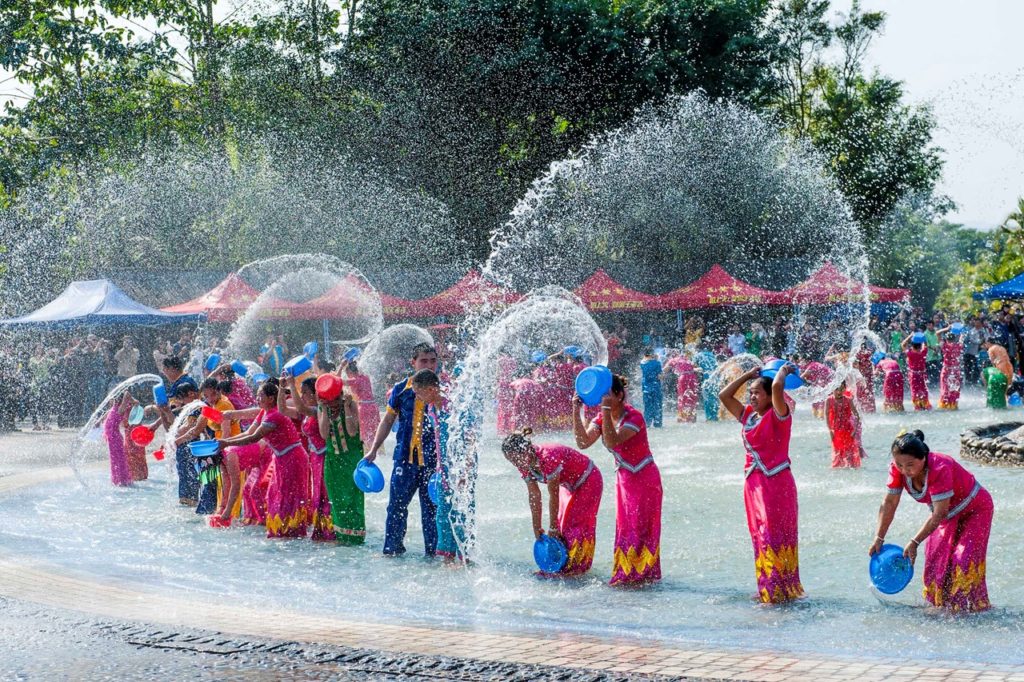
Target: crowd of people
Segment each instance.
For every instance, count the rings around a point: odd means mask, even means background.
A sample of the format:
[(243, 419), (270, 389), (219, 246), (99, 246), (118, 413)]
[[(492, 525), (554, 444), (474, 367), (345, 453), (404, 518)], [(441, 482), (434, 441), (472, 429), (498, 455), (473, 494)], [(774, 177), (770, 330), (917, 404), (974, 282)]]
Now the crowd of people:
[[(572, 388), (575, 377), (594, 360), (589, 349), (574, 346), (497, 359), (497, 424), (504, 455), (525, 482), (534, 535), (562, 541), (568, 557), (558, 575), (579, 575), (592, 569), (598, 515), (604, 483), (600, 463), (583, 453), (599, 441), (611, 454), (615, 470), (616, 515), (611, 585), (641, 585), (660, 580), (662, 480), (648, 437), (648, 428), (662, 428), (667, 397), (678, 421), (737, 419), (746, 456), (744, 498), (760, 599), (770, 604), (800, 598), (804, 590), (799, 574), (796, 488), (788, 459), (794, 400), (787, 383), (793, 375), (818, 389), (811, 412), (828, 423), (834, 467), (858, 466), (863, 455), (860, 414), (874, 410), (879, 386), (884, 409), (904, 409), (904, 377), (914, 409), (931, 409), (929, 391), (939, 387), (938, 407), (955, 410), (971, 354), (993, 405), (993, 386), (1005, 396), (1016, 388), (1014, 361), (1023, 349), (1013, 315), (1003, 312), (952, 323), (942, 316), (910, 323), (910, 315), (873, 323), (875, 333), (856, 348), (839, 324), (804, 319), (796, 330), (788, 319), (709, 333), (699, 318), (690, 318), (669, 345), (653, 331), (632, 345), (623, 327), (608, 333), (609, 365), (618, 370), (599, 405), (586, 406)], [(409, 507), (418, 496), (425, 554), (458, 563), (466, 543), (465, 509), (453, 505), (456, 487), (473, 499), (472, 476), (454, 481), (450, 473), (447, 394), (459, 374), (440, 371), (437, 351), (427, 343), (410, 349), (410, 375), (397, 380), (388, 392), (383, 416), (354, 354), (335, 366), (312, 353), (307, 366), (292, 366), (284, 337), (269, 335), (254, 362), (222, 361), (216, 338), (201, 347), (202, 377), (188, 374), (196, 365), (191, 333), (186, 329), (176, 342), (160, 339), (152, 353), (167, 401), (141, 394), (138, 383), (115, 395), (103, 420), (113, 484), (126, 486), (147, 477), (147, 443), (161, 430), (154, 457), (174, 456), (179, 502), (204, 515), (213, 529), (239, 523), (263, 526), (269, 538), (301, 538), (341, 544), (363, 544), (366, 534), (364, 491), (356, 482), (358, 469), (374, 464), (392, 430), (396, 431), (382, 551), (387, 557), (404, 555)], [(905, 547), (910, 560), (928, 537), (924, 593), (931, 603), (958, 611), (989, 608), (983, 565), (993, 510), (990, 496), (955, 459), (929, 452), (922, 433), (899, 437), (893, 444), (889, 486), (870, 553), (880, 550), (903, 489), (934, 512)], [(90, 335), (72, 339), (63, 354), (35, 346), (22, 371), (44, 388), (18, 393), (44, 429), (47, 415), (67, 409), (68, 419), (81, 420), (118, 381), (138, 373), (144, 360), (131, 337), (121, 337), (121, 345)], [(47, 378), (74, 376), (80, 409), (42, 407)], [(534, 441), (534, 433), (571, 430), (576, 447)], [(642, 412), (628, 401), (629, 372), (639, 382)], [(482, 416), (461, 436), (475, 440)], [(542, 483), (549, 495), (545, 525)]]

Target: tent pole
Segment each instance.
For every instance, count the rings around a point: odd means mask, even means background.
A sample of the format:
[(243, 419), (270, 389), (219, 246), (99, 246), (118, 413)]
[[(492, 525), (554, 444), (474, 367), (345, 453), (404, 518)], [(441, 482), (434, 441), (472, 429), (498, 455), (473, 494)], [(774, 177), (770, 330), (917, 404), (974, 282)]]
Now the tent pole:
[(328, 319), (323, 319), (323, 334), (324, 342), (323, 347), (324, 349), (322, 359), (329, 362), (331, 358), (330, 341), (330, 327)]

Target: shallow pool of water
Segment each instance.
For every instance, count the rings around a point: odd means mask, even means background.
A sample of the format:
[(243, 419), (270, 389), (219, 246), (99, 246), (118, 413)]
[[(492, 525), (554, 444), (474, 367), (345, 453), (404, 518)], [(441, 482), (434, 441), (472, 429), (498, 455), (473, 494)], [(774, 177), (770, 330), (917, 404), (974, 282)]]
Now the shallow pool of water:
[[(414, 501), (406, 557), (388, 560), (381, 556), (386, 495), (367, 496), (368, 544), (360, 549), (325, 546), (305, 541), (267, 541), (257, 528), (209, 529), (191, 511), (178, 508), (166, 466), (152, 468), (153, 479), (131, 489), (110, 489), (102, 472), (89, 473), (87, 490), (71, 478), (53, 487), (25, 489), (0, 499), (0, 539), (6, 549), (123, 583), (191, 594), (216, 594), (247, 605), (269, 604), (354, 619), (495, 627), (507, 630), (571, 631), (738, 648), (927, 660), (1021, 663), (1024, 634), (1024, 504), (1024, 470), (967, 464), (995, 498), (996, 511), (987, 567), (993, 612), (957, 619), (926, 609), (920, 594), (921, 562), (911, 588), (883, 603), (868, 586), (866, 550), (874, 535), (877, 508), (884, 494), (889, 444), (899, 428), (922, 428), (934, 450), (956, 454), (962, 428), (1000, 420), (973, 395), (959, 412), (867, 416), (864, 440), (870, 456), (861, 470), (831, 470), (826, 427), (803, 406), (797, 410), (791, 456), (800, 496), (800, 568), (807, 597), (794, 605), (767, 608), (754, 602), (754, 567), (742, 502), (742, 450), (736, 423), (670, 425), (652, 433), (652, 448), (662, 473), (665, 492), (662, 541), (663, 582), (644, 591), (608, 588), (614, 528), (614, 473), (609, 453), (596, 446), (590, 451), (605, 475), (595, 568), (577, 582), (535, 579), (526, 487), (500, 456), (495, 438), (487, 443), (478, 490), (481, 562), (469, 570), (450, 570), (417, 555), (422, 543)], [(902, 545), (926, 518), (927, 508), (905, 496), (889, 537)], [(571, 444), (571, 434), (559, 434), (547, 440)]]

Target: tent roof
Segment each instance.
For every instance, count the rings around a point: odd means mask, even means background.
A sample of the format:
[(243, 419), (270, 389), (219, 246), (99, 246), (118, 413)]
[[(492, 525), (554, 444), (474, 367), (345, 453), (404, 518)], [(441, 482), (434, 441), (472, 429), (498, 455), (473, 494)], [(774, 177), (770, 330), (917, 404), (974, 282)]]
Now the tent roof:
[(230, 273), (227, 277), (209, 291), (189, 301), (175, 305), (162, 308), (165, 312), (182, 313), (192, 313), (203, 312), (207, 314), (210, 322), (234, 322), (258, 297), (261, 293), (246, 282), (235, 273)]
[(779, 293), (751, 285), (732, 276), (720, 266), (716, 264), (695, 281), (685, 286), (662, 295), (668, 307), (679, 309), (709, 308), (740, 305), (776, 304), (784, 302)]
[(1024, 298), (1024, 272), (1010, 279), (993, 285), (973, 294), (974, 300), (1003, 300)]
[(443, 315), (458, 315), (464, 313), (467, 308), (477, 308), (483, 306), (485, 302), (498, 305), (509, 305), (521, 299), (521, 295), (506, 289), (486, 279), (476, 270), (471, 270), (450, 287), (428, 298), (411, 302), (413, 316), (421, 317)]
[(205, 316), (200, 313), (175, 313), (163, 311), (144, 305), (134, 300), (112, 282), (106, 279), (71, 282), (57, 298), (33, 312), (19, 317), (0, 320), (0, 324), (11, 325), (25, 325), (55, 328), (68, 328), (82, 325), (101, 326), (118, 324), (147, 326), (178, 322), (199, 321)]
[[(357, 291), (368, 292), (366, 286), (359, 280), (349, 277), (320, 296), (301, 305), (310, 312), (324, 319), (344, 319), (357, 317), (368, 302), (366, 295), (357, 295)], [(378, 292), (384, 318), (412, 317), (411, 309), (416, 303)]]
[[(795, 304), (827, 304), (860, 302), (863, 297), (864, 284), (843, 273), (831, 262), (827, 261), (804, 281), (780, 293)], [(890, 289), (868, 285), (869, 299), (874, 302), (894, 302), (907, 300), (910, 296), (909, 290), (901, 289)]]
[(591, 311), (600, 312), (654, 310), (666, 309), (666, 307), (660, 297), (635, 290), (626, 287), (614, 279), (601, 268), (596, 271), (573, 291)]

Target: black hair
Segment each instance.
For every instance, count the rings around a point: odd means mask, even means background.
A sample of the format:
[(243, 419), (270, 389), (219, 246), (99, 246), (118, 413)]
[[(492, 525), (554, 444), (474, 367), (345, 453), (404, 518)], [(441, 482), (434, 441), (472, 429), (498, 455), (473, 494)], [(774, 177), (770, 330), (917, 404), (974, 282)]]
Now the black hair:
[(525, 427), (522, 431), (513, 433), (505, 437), (502, 443), (502, 452), (507, 457), (514, 454), (530, 455), (535, 452), (534, 447), (529, 437), (532, 433), (532, 429)]
[(202, 383), (200, 387), (203, 390), (220, 390), (219, 386), (220, 382), (216, 378), (211, 376), (206, 378)]
[(411, 380), (413, 385), (422, 388), (427, 388), (440, 387), (440, 380), (437, 374), (431, 370), (427, 369), (423, 369), (418, 371), (413, 375)]
[(356, 361), (352, 359), (347, 365), (346, 369), (351, 372), (358, 373), (358, 366)]
[(614, 394), (620, 393), (624, 394), (628, 385), (628, 379), (625, 377), (618, 374), (613, 374), (610, 392)]
[(261, 384), (259, 391), (265, 396), (271, 398), (277, 398), (278, 392), (278, 384), (268, 379), (268, 380)]
[(225, 395), (231, 395), (233, 388), (233, 383), (230, 381), (220, 381), (217, 385), (218, 391)]
[(316, 378), (312, 377), (308, 377), (301, 382), (301, 389), (306, 390), (312, 393), (316, 394)]
[(426, 342), (422, 342), (415, 345), (412, 350), (412, 360), (416, 360), (420, 354), (429, 353), (434, 353), (436, 356), (436, 348), (431, 344)]
[(231, 380), (235, 375), (233, 368), (229, 365), (222, 369), (220, 373), (223, 378), (227, 380)]
[(892, 455), (899, 454), (908, 455), (920, 460), (926, 459), (930, 451), (925, 441), (925, 437), (923, 432), (919, 430), (916, 430), (903, 434), (897, 437), (892, 444)]
[(178, 371), (182, 371), (184, 366), (183, 360), (177, 356), (168, 356), (163, 359), (162, 364), (164, 368), (177, 370)]
[(761, 375), (752, 380), (752, 384), (760, 385), (765, 392), (770, 395), (772, 392), (773, 383), (774, 381), (772, 377)]
[(919, 352), (922, 348), (923, 344), (921, 343), (916, 343), (916, 342), (911, 344), (914, 350)]

